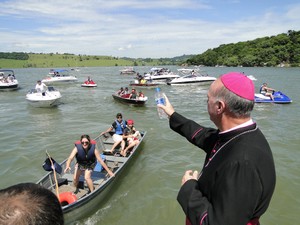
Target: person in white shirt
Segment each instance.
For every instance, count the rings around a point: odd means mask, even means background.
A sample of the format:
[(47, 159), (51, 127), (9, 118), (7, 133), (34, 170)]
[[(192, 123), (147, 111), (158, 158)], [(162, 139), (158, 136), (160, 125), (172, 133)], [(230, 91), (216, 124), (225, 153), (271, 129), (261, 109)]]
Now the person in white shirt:
[(38, 93), (43, 93), (41, 94), (45, 95), (45, 91), (47, 90), (47, 86), (43, 83), (42, 84), (41, 80), (38, 80), (36, 85), (35, 88), (36, 89)]

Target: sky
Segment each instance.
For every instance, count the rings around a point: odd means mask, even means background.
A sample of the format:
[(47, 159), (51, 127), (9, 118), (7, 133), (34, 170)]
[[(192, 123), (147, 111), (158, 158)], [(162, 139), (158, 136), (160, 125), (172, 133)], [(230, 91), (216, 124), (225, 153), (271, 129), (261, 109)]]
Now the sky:
[(242, 41), (253, 40), (257, 38), (286, 33), (290, 30), (300, 31), (300, 2), (296, 0), (192, 0), (0, 0), (1, 7), (0, 16), (0, 52), (69, 53), (79, 55), (92, 55), (137, 58), (170, 58), (178, 56), (203, 53), (208, 49), (215, 48), (222, 44), (236, 43)]

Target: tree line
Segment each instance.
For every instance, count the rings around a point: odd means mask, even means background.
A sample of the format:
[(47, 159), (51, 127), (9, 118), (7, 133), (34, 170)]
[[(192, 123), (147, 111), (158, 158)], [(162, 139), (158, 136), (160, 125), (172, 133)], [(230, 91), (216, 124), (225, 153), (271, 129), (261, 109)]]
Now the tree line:
[(300, 31), (289, 30), (287, 33), (283, 33), (275, 36), (254, 39), (256, 40), (221, 45), (217, 48), (209, 49), (203, 53), (192, 57), (185, 62), (190, 65), (194, 65), (215, 66), (219, 65), (237, 67), (235, 66), (254, 67), (261, 67), (265, 66), (270, 67), (282, 65), (289, 66), (300, 66)]
[(27, 60), (29, 59), (29, 55), (27, 53), (19, 52), (14, 52), (10, 53), (6, 52), (0, 52), (0, 60), (1, 58), (4, 59), (8, 59), (23, 60)]

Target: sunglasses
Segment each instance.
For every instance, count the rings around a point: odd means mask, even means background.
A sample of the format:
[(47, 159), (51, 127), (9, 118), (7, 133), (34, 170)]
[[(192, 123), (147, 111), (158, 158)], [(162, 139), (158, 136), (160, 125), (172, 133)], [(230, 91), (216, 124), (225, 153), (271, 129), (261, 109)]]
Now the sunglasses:
[(122, 117), (120, 116), (116, 118), (119, 118), (117, 119), (121, 118), (122, 120)]
[(88, 142), (81, 142), (82, 145), (88, 145), (90, 143)]

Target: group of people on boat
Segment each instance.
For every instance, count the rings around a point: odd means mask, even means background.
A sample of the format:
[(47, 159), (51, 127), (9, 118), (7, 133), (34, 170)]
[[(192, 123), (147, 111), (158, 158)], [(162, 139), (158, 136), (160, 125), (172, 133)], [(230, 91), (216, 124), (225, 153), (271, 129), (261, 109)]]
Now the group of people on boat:
[(5, 83), (10, 83), (14, 81), (15, 77), (13, 74), (9, 74), (6, 76), (2, 73), (0, 73), (0, 82)]
[(143, 100), (145, 96), (143, 92), (141, 91), (137, 92), (135, 88), (132, 88), (130, 93), (127, 86), (126, 88), (125, 86), (125, 90), (122, 86), (117, 92), (117, 95), (125, 98), (134, 99), (138, 99)]
[[(114, 176), (114, 174), (106, 164), (102, 158), (100, 154), (100, 150), (96, 149), (96, 142), (90, 138), (90, 136), (86, 134), (81, 136), (79, 141), (75, 142), (75, 146), (72, 151), (68, 158), (66, 163), (66, 167), (64, 171), (66, 173), (71, 170), (70, 165), (74, 158), (76, 158), (77, 163), (75, 167), (74, 177), (73, 182), (76, 189), (74, 193), (77, 194), (79, 191), (78, 185), (80, 176), (83, 174), (88, 187), (90, 193), (95, 189), (92, 182), (91, 175), (96, 166), (98, 160), (101, 165), (107, 172), (110, 176)], [(131, 120), (124, 120), (122, 115), (123, 114), (119, 113), (116, 115), (116, 119), (108, 129), (99, 135), (105, 135), (106, 133), (114, 131), (114, 133), (112, 137), (114, 141), (113, 147), (109, 150), (103, 150), (104, 152), (114, 154), (115, 149), (120, 145), (120, 151), (115, 156), (127, 157), (133, 147), (139, 144), (141, 135), (139, 131), (134, 127), (134, 121), (130, 119)]]
[(124, 120), (122, 115), (123, 114), (119, 113), (116, 115), (116, 119), (109, 128), (105, 131), (100, 133), (100, 135), (105, 135), (105, 134), (110, 132), (115, 131), (113, 135), (114, 144), (110, 150), (104, 150), (110, 154), (114, 154), (115, 148), (120, 145), (121, 149), (119, 153), (121, 156), (126, 157), (129, 151), (135, 146), (140, 143), (139, 142), (140, 137), (140, 133), (134, 126), (134, 121), (130, 119), (131, 120)]

